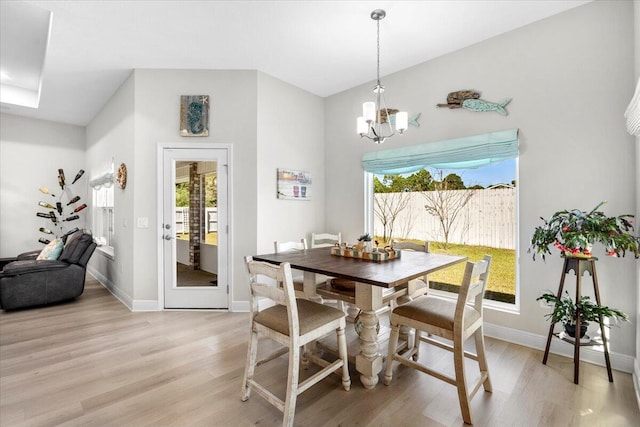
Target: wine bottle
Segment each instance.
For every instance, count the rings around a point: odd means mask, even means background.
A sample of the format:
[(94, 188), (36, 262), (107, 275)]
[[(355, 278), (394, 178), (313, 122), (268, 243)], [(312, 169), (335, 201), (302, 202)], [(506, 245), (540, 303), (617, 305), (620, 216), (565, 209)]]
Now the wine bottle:
[(39, 217), (46, 218), (51, 218), (49, 214), (47, 213), (38, 212), (35, 214)]
[(79, 217), (78, 215), (74, 215), (70, 216), (63, 220), (69, 222), (80, 218)]
[(55, 214), (54, 211), (50, 211), (49, 213), (49, 217), (54, 224), (56, 224), (58, 223), (58, 219)]
[(81, 204), (83, 205), (80, 205), (73, 210), (74, 213), (76, 213), (86, 208), (88, 206), (85, 204)]
[(50, 230), (46, 228), (42, 227), (41, 228), (40, 226), (39, 231), (46, 234), (54, 234), (53, 231)]
[(67, 204), (67, 206), (71, 205), (71, 204), (75, 203), (80, 200), (80, 196), (76, 196), (70, 200)]
[(63, 209), (62, 204), (61, 202), (57, 202), (56, 205), (57, 210), (60, 215), (62, 215)]
[(74, 227), (74, 228), (68, 231), (61, 236), (61, 237), (63, 240), (63, 241), (70, 235), (78, 231), (79, 229), (78, 227)]
[(72, 183), (73, 184), (81, 178), (85, 171), (82, 169), (80, 169), (76, 175)]
[(41, 243), (46, 244), (50, 243), (50, 240), (43, 238), (39, 238), (38, 242), (39, 241)]
[(41, 192), (44, 194), (49, 194), (53, 197), (55, 197), (55, 195), (50, 193), (48, 187), (44, 186), (42, 187), (40, 187), (39, 190)]
[(57, 209), (54, 206), (48, 203), (40, 201), (39, 203), (38, 201), (38, 205), (45, 208), (50, 209)]
[(65, 179), (64, 170), (62, 169), (58, 169), (58, 181), (60, 186), (62, 190), (64, 190), (65, 184)]

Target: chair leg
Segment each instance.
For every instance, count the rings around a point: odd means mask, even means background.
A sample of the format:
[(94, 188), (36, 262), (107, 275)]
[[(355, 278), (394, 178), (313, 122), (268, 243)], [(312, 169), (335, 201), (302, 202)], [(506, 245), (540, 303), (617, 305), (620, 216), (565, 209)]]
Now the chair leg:
[(472, 424), (471, 417), (471, 413), (467, 388), (464, 363), (464, 343), (460, 337), (454, 337), (454, 362), (456, 383), (461, 411), (464, 422), (468, 424)]
[(348, 359), (347, 347), (346, 342), (345, 332), (345, 328), (346, 327), (342, 326), (337, 329), (337, 335), (338, 343), (339, 355), (343, 362), (342, 371), (342, 384), (345, 390), (349, 392), (351, 383), (349, 372)]
[(303, 368), (303, 369), (307, 370), (310, 365), (310, 361), (309, 356), (311, 350), (309, 349), (313, 346), (304, 345), (303, 347), (302, 345), (301, 360), (301, 364)]
[(484, 389), (488, 392), (492, 392), (492, 386), (490, 378), (488, 363), (487, 364), (486, 355), (483, 331), (482, 325), (474, 334), (475, 341), (476, 347), (476, 351), (478, 358), (479, 369), (482, 376), (482, 374), (486, 373), (486, 378), (483, 384)]
[(288, 383), (283, 414), (283, 427), (292, 427), (293, 423), (298, 392), (299, 367), (300, 359), (300, 347), (292, 343), (289, 350)]
[(387, 364), (385, 372), (384, 381), (384, 385), (389, 385), (392, 379), (393, 358), (396, 352), (399, 338), (400, 328), (400, 324), (392, 324), (391, 334), (390, 335), (388, 347)]
[(414, 336), (415, 344), (414, 342), (415, 350), (415, 351), (412, 357), (413, 360), (417, 362), (419, 359), (419, 354), (421, 339), (421, 332), (417, 327), (414, 331)]
[(243, 401), (247, 401), (250, 396), (251, 388), (248, 382), (253, 379), (257, 355), (258, 337), (257, 331), (252, 328), (248, 347), (244, 378), (243, 381), (241, 399)]

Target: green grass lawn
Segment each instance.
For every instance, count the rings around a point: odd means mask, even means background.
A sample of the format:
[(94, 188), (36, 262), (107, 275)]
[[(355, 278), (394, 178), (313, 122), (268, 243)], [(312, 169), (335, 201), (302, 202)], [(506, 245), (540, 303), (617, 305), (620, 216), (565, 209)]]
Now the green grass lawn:
[[(475, 262), (481, 260), (485, 254), (492, 255), (492, 260), (489, 281), (487, 288), (487, 298), (513, 303), (515, 300), (515, 288), (516, 280), (515, 276), (516, 260), (515, 250), (501, 249), (479, 246), (474, 246), (454, 244), (449, 244), (448, 250), (444, 248), (444, 243), (436, 242), (430, 242), (430, 251), (436, 253), (465, 256), (471, 261)], [(438, 283), (443, 284), (442, 288), (446, 288), (451, 287), (445, 285), (450, 285), (459, 286), (463, 277), (465, 265), (461, 263), (429, 275), (429, 281), (438, 288)], [(424, 243), (420, 241), (413, 240), (418, 243)]]

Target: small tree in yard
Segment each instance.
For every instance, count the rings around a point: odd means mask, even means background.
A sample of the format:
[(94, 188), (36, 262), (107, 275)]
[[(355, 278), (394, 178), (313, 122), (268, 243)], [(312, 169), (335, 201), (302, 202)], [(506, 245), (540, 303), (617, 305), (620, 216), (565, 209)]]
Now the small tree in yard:
[(375, 205), (374, 212), (376, 216), (381, 222), (383, 226), (383, 239), (385, 242), (391, 240), (395, 221), (400, 212), (407, 207), (410, 200), (410, 192), (395, 192), (393, 193), (382, 193), (374, 194), (374, 201)]
[(458, 175), (452, 174), (442, 179), (443, 171), (439, 171), (441, 181), (434, 181), (434, 191), (421, 192), (426, 201), (425, 208), (428, 213), (437, 217), (443, 233), (445, 249), (448, 249), (449, 239), (456, 220), (458, 216), (475, 192), (462, 186), (463, 189), (459, 189), (461, 181)]

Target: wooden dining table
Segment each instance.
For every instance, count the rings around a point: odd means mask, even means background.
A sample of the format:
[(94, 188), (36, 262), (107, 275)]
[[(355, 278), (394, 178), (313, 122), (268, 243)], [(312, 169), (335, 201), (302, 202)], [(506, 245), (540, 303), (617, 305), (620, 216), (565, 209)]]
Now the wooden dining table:
[(379, 351), (378, 329), (379, 319), (376, 311), (383, 307), (383, 291), (394, 288), (399, 290), (396, 296), (407, 294), (407, 284), (412, 280), (465, 261), (467, 257), (451, 255), (412, 251), (402, 251), (399, 258), (383, 261), (376, 261), (333, 255), (330, 249), (325, 247), (296, 251), (266, 254), (253, 256), (254, 260), (278, 264), (288, 261), (293, 269), (302, 270), (304, 275), (304, 293), (307, 298), (322, 303), (322, 297), (316, 293), (316, 274), (355, 281), (355, 305), (360, 309), (359, 320), (362, 325), (362, 330), (359, 334), (359, 351), (355, 358), (356, 366), (363, 386), (368, 389), (374, 388), (378, 381), (378, 374), (382, 370), (383, 358)]

